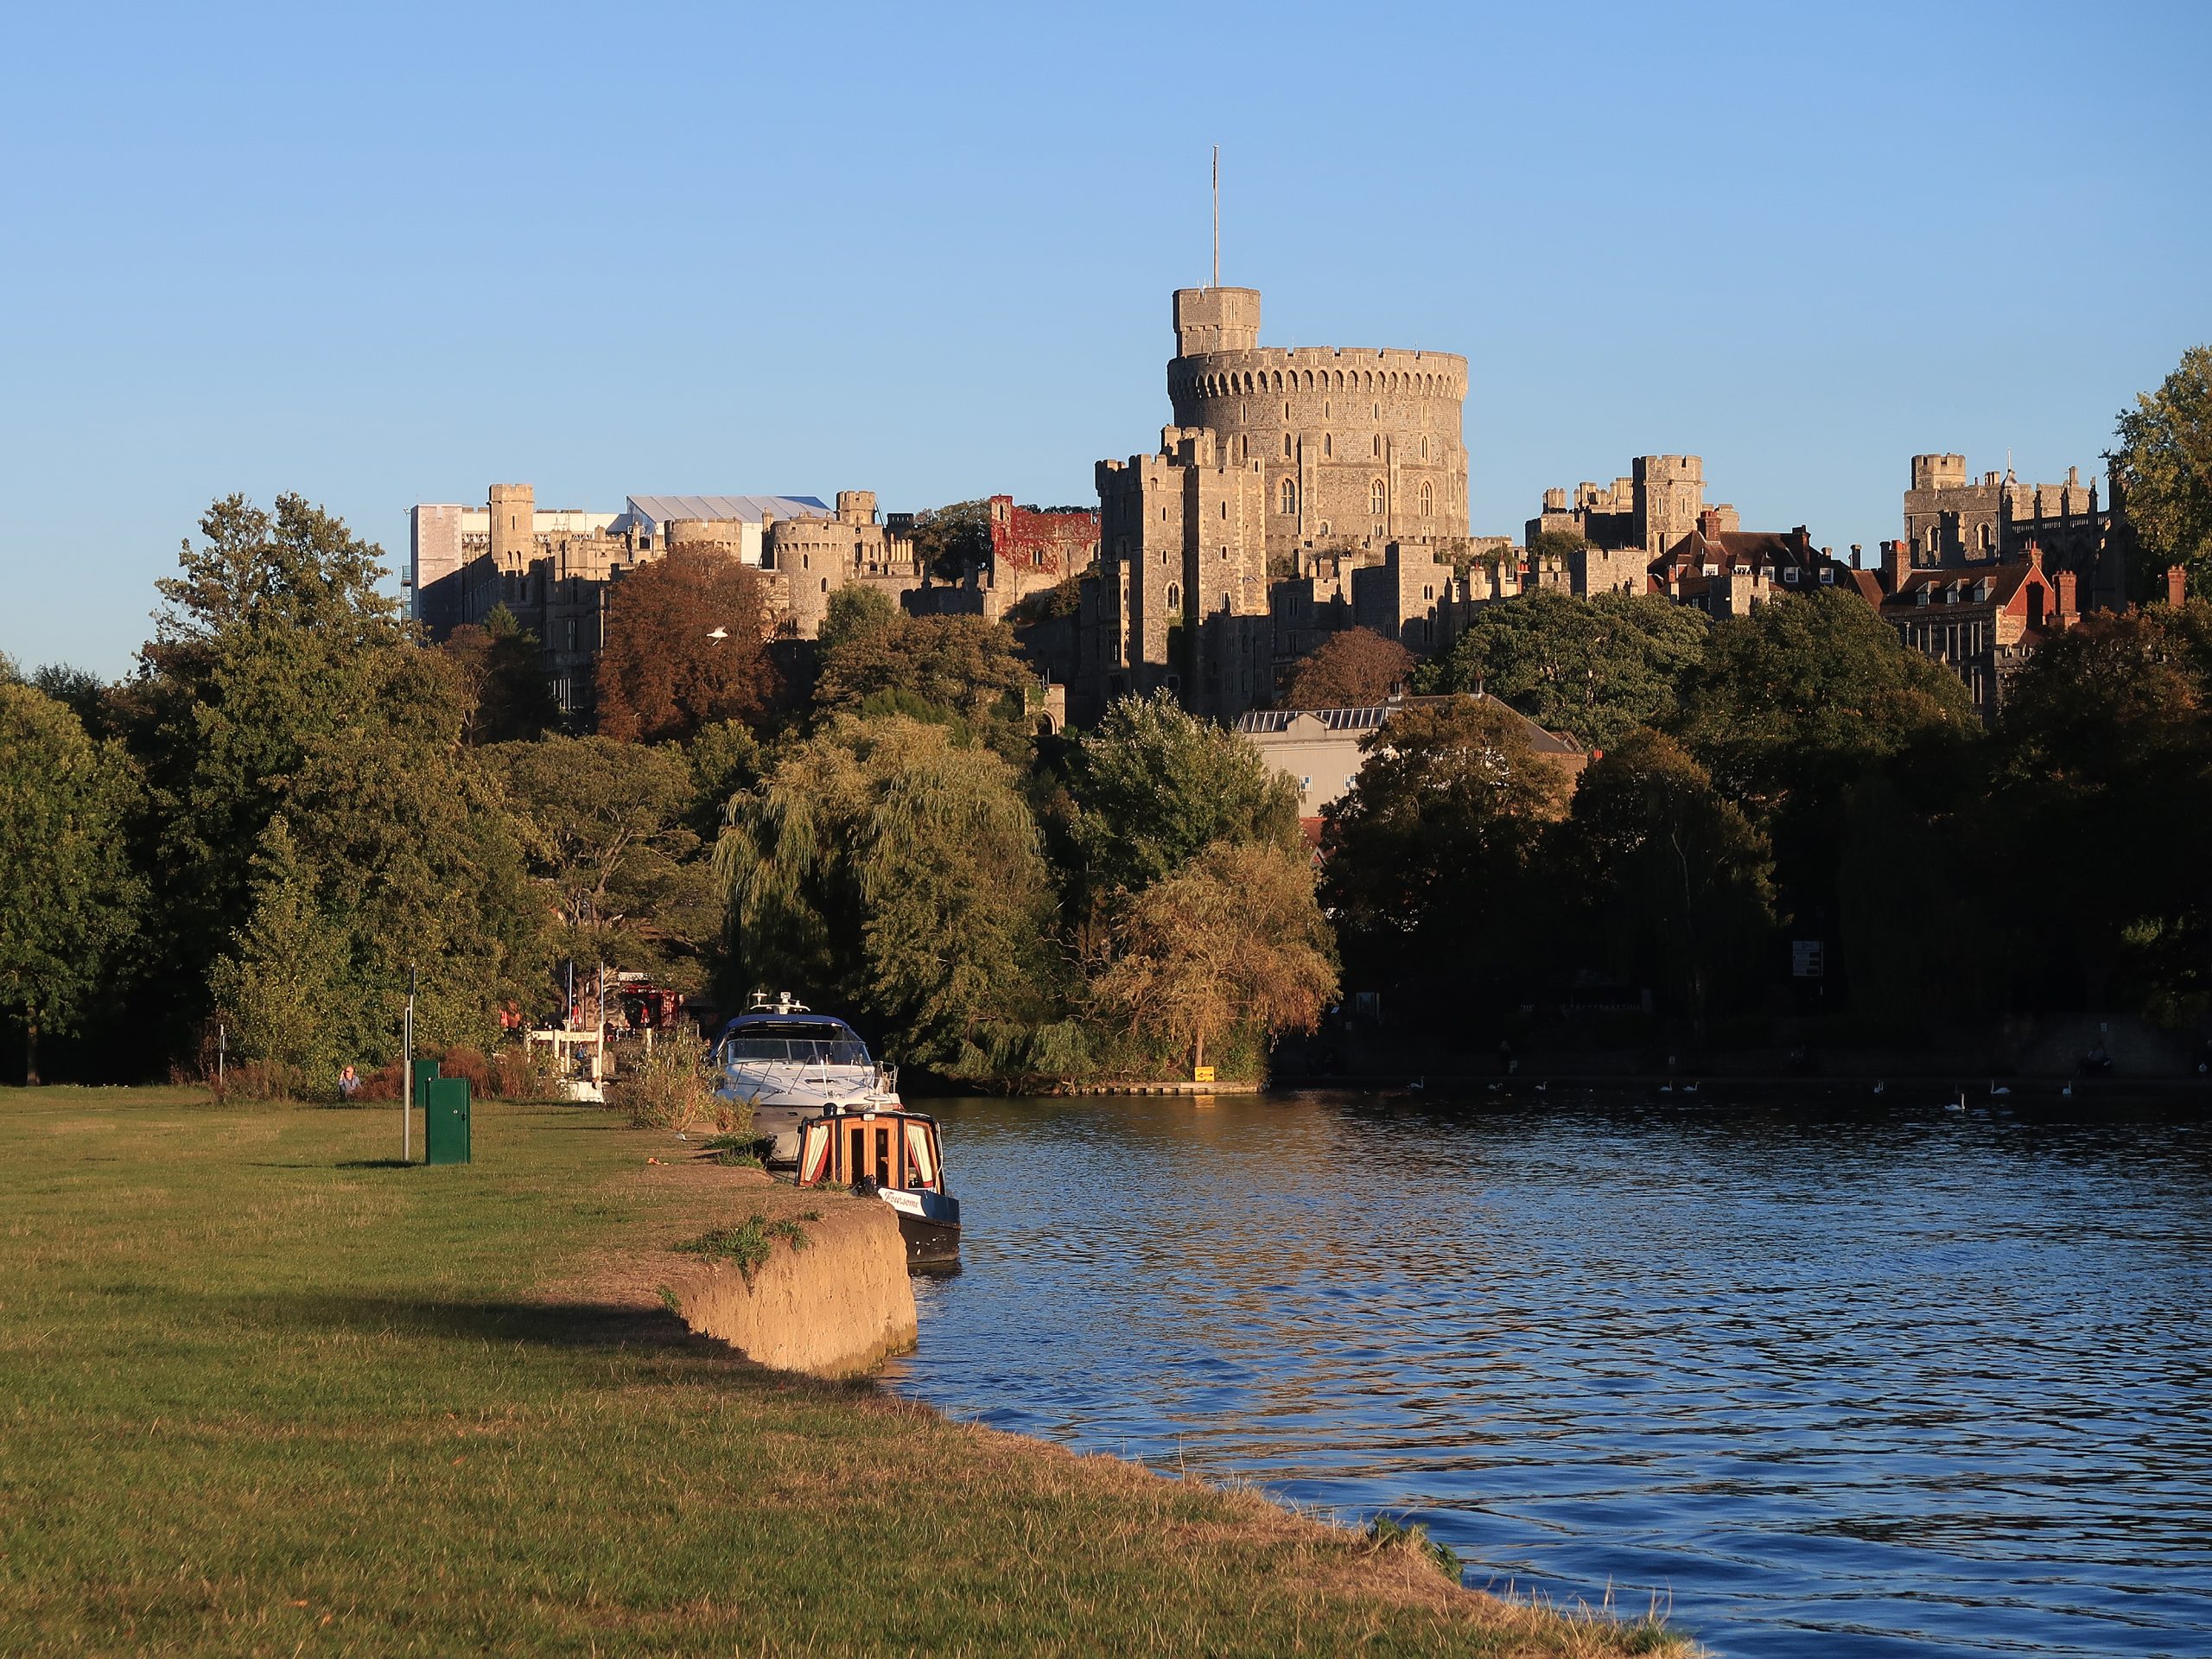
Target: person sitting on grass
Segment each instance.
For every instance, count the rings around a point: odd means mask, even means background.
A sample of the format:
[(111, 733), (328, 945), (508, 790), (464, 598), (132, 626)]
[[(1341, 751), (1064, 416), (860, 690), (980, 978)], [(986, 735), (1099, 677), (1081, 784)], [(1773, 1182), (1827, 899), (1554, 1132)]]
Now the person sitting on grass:
[(341, 1100), (350, 1103), (359, 1093), (362, 1085), (354, 1065), (349, 1063), (343, 1068), (339, 1079), (339, 1086)]

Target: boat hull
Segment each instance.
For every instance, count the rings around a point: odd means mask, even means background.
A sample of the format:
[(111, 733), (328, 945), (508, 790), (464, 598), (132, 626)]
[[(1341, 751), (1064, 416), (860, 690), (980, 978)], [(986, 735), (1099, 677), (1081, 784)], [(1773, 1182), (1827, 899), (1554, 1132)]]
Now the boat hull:
[(953, 1265), (958, 1263), (961, 1232), (959, 1200), (948, 1195), (924, 1189), (880, 1189), (876, 1196), (895, 1211), (905, 1243), (910, 1268)]

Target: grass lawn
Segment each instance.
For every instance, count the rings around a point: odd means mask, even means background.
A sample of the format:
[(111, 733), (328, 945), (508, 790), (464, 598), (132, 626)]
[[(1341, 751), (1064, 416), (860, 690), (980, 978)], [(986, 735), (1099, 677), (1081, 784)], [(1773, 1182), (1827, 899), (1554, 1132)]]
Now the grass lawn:
[(1573, 1622), (1455, 1591), (1407, 1549), (1378, 1552), (1263, 1503), (941, 1419), (866, 1387), (812, 1383), (760, 1371), (684, 1330), (652, 1300), (588, 1288), (651, 1274), (651, 1252), (763, 1207), (759, 1182), (662, 1181), (645, 1160), (670, 1144), (588, 1109), (478, 1104), (473, 1166), (398, 1167), (397, 1110), (209, 1104), (194, 1090), (0, 1090), (0, 1652), (77, 1654), (1478, 1653), (1608, 1654), (1672, 1648), (1663, 1633)]

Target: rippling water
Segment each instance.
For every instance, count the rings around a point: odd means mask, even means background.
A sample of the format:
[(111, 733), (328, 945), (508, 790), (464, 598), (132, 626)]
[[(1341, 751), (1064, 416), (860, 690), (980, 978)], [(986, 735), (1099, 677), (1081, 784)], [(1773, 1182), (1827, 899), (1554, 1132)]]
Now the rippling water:
[(1198, 1473), (1248, 1475), (1284, 1497), (1344, 1513), (1409, 1513), (1470, 1559), (1469, 1580), (1643, 1611), (1656, 1592), (1681, 1625), (1726, 1656), (2212, 1653), (2212, 1132), (2180, 1113), (2093, 1124), (1999, 1115), (1554, 1107), (1542, 1112), (1310, 1096), (1287, 1101), (963, 1101), (940, 1107), (965, 1226), (963, 1274), (921, 1284), (921, 1344), (891, 1382), (953, 1414)]

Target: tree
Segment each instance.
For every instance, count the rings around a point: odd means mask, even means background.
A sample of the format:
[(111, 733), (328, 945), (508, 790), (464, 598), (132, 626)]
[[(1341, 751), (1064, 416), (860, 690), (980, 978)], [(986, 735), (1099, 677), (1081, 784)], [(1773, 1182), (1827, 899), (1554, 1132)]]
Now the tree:
[(24, 1027), (26, 1083), (41, 1082), (38, 1046), (41, 1034), (75, 1030), (111, 976), (134, 930), (143, 887), (127, 860), (124, 831), (135, 785), (129, 766), (118, 744), (93, 745), (75, 714), (62, 703), (30, 687), (0, 683), (0, 1004), (17, 1013)]
[(911, 533), (919, 558), (940, 581), (960, 582), (970, 569), (988, 563), (992, 550), (989, 501), (985, 498), (952, 503), (917, 513)]
[(894, 628), (902, 619), (902, 612), (891, 598), (877, 588), (857, 582), (848, 584), (830, 595), (823, 620), (817, 631), (817, 647), (825, 652), (862, 637)]
[(1357, 626), (1332, 635), (1294, 667), (1281, 702), (1288, 709), (1321, 709), (1379, 704), (1407, 682), (1417, 659), (1407, 647), (1370, 629)]
[(1050, 953), (1051, 894), (1035, 826), (1012, 767), (987, 748), (959, 746), (951, 729), (896, 716), (867, 720), (844, 715), (786, 753), (758, 786), (731, 799), (715, 864), (728, 899), (735, 965), (753, 983), (794, 988), (850, 1011), (886, 1035), (896, 1053), (957, 1076), (1002, 1071), (1057, 1013), (1058, 969)]
[(1272, 768), (1250, 741), (1185, 714), (1169, 693), (1118, 701), (1077, 744), (1071, 759), (1069, 789), (1075, 808), (1068, 830), (1077, 887), (1102, 895), (1116, 888), (1135, 891), (1174, 873), (1214, 842), (1270, 845), (1293, 851), (1300, 846), (1295, 785)]
[(2136, 408), (2118, 416), (2119, 448), (2107, 457), (2127, 519), (2147, 554), (2141, 575), (2179, 564), (2189, 571), (2190, 588), (2201, 597), (2212, 594), (2212, 346), (2198, 346), (2184, 352), (2178, 365), (2155, 392), (2138, 395)]
[(858, 601), (831, 616), (838, 629), (822, 648), (815, 694), (817, 710), (831, 714), (877, 710), (927, 715), (930, 709), (944, 711), (994, 735), (1001, 751), (1017, 750), (1027, 740), (1022, 721), (1026, 691), (1036, 677), (1017, 649), (1011, 629), (1004, 623), (972, 616), (911, 617), (893, 611), (885, 614)]
[(358, 721), (310, 741), (286, 788), (281, 818), (319, 911), (343, 947), (343, 991), (324, 1012), (338, 1055), (378, 1063), (395, 1053), (410, 963), (417, 970), (416, 1033), (424, 1043), (489, 1046), (498, 1039), (499, 1011), (543, 987), (548, 971), (544, 906), (527, 880), (521, 842), (488, 762), (458, 743), (459, 700), (449, 667), (437, 652), (410, 647), (378, 653), (367, 666), (375, 673), (374, 696)]
[(1534, 751), (1520, 718), (1490, 700), (1468, 697), (1408, 707), (1363, 742), (1367, 757), (1351, 787), (1324, 816), (1322, 902), (1337, 922), (1350, 976), (1357, 985), (1405, 987), (1419, 998), (1445, 1001), (1464, 989), (1497, 991), (1521, 972), (1542, 897), (1529, 877), (1548, 830), (1565, 812), (1568, 786), (1560, 768)]
[(231, 953), (218, 958), (209, 976), (214, 1007), (232, 1028), (239, 1056), (311, 1077), (334, 1077), (347, 1050), (342, 1020), (333, 1014), (344, 1007), (349, 991), (346, 942), (340, 925), (321, 907), (313, 874), (302, 865), (290, 830), (281, 817), (272, 822), (253, 862), (252, 904), (245, 925), (234, 934)]
[(625, 741), (681, 741), (703, 723), (734, 718), (755, 719), (766, 709), (777, 688), (776, 672), (766, 652), (764, 603), (759, 574), (724, 553), (681, 545), (626, 574), (607, 594), (605, 640), (597, 671), (598, 728), (603, 734)]
[(2194, 599), (2183, 607), (2153, 607), (2121, 616), (2097, 615), (2042, 645), (2012, 683), (2005, 703), (1990, 817), (2012, 832), (1999, 841), (2004, 868), (2034, 869), (2055, 851), (2082, 851), (2094, 861), (2094, 877), (2042, 883), (2032, 912), (2042, 957), (2054, 968), (2048, 993), (2077, 1007), (2118, 1002), (2146, 1007), (2180, 1021), (2212, 1014), (2212, 868), (2202, 854), (2206, 824), (2212, 822), (2212, 603)]
[(1166, 1037), (1189, 1055), (1193, 1069), (1205, 1065), (1209, 1045), (1230, 1030), (1251, 1029), (1268, 1039), (1287, 1030), (1310, 1031), (1337, 992), (1335, 951), (1327, 923), (1314, 901), (1312, 869), (1305, 857), (1279, 847), (1216, 842), (1175, 874), (1132, 899), (1116, 930), (1117, 955), (1094, 987), (1097, 1001), (1119, 1013), (1135, 1033)]
[(1746, 615), (1715, 625), (1703, 661), (1688, 678), (1677, 734), (1712, 771), (1723, 792), (1766, 810), (1777, 810), (1794, 791), (1826, 803), (1865, 767), (1931, 734), (1961, 739), (1979, 730), (1972, 703), (1955, 673), (1902, 645), (1895, 632), (1856, 592), (1827, 589), (1757, 606)]
[(704, 985), (706, 957), (721, 927), (721, 898), (698, 834), (688, 820), (698, 785), (683, 753), (673, 747), (623, 744), (607, 737), (554, 738), (503, 745), (486, 752), (505, 779), (508, 798), (524, 822), (533, 875), (550, 887), (560, 918), (556, 955), (588, 964), (600, 961), (652, 973), (658, 982), (692, 991)]
[(540, 644), (503, 603), (493, 607), (481, 625), (461, 625), (453, 629), (440, 647), (454, 665), (462, 694), (461, 739), (470, 744), (532, 740), (559, 723), (561, 713), (543, 667)]
[(1579, 781), (1570, 815), (1571, 842), (1583, 861), (1594, 914), (1611, 949), (1615, 966), (1658, 989), (1662, 1000), (1689, 1016), (1700, 1039), (1714, 988), (1756, 986), (1759, 957), (1774, 919), (1770, 851), (1765, 837), (1736, 805), (1714, 790), (1710, 776), (1676, 741), (1657, 732), (1631, 732), (1587, 768)]
[(159, 873), (163, 903), (149, 915), (153, 957), (133, 1034), (152, 1027), (179, 1044), (202, 1014), (208, 968), (247, 918), (253, 857), (311, 745), (368, 718), (393, 653), (405, 649), (410, 629), (381, 589), (382, 551), (353, 536), (341, 521), (288, 493), (267, 512), (235, 495), (215, 502), (200, 521), (202, 542), (181, 548), (178, 576), (162, 581), (155, 638), (142, 649), (140, 675), (112, 700), (147, 781), (143, 867)]
[(1656, 595), (1608, 594), (1586, 599), (1541, 588), (1479, 607), (1447, 656), (1416, 678), (1421, 690), (1434, 691), (1488, 691), (1545, 727), (1602, 749), (1636, 728), (1671, 720), (1684, 680), (1703, 658), (1708, 629), (1703, 614)]

